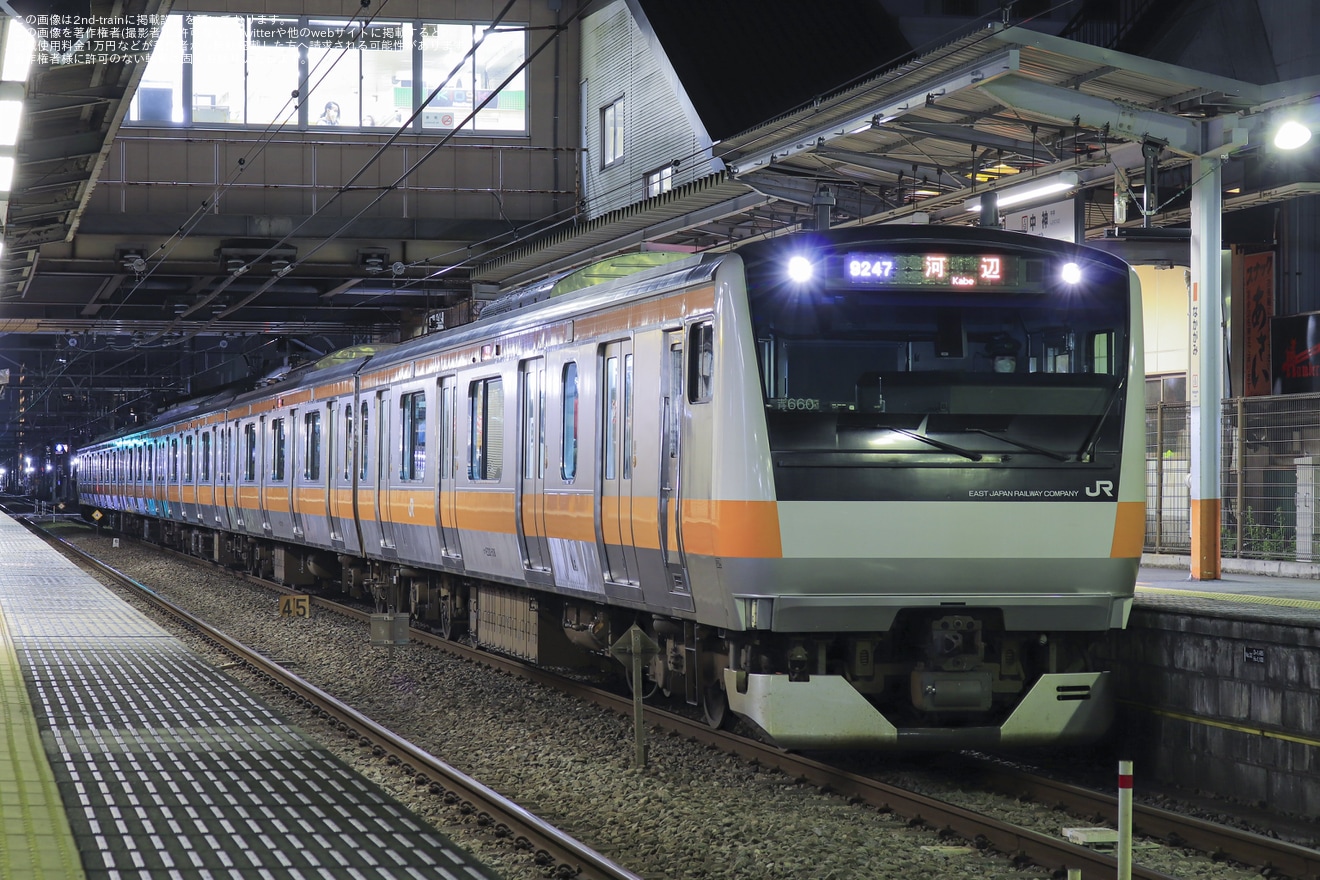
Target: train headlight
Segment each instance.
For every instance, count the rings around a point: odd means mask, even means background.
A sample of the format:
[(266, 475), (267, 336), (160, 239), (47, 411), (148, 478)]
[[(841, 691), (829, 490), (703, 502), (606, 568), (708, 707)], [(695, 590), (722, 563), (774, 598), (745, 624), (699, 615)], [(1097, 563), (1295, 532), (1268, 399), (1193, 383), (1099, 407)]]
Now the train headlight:
[(814, 276), (815, 268), (813, 263), (804, 256), (794, 256), (787, 263), (787, 273), (790, 280), (800, 284), (810, 281)]
[(1068, 262), (1063, 265), (1060, 271), (1060, 278), (1065, 284), (1076, 285), (1082, 281), (1083, 273), (1080, 265), (1074, 262)]

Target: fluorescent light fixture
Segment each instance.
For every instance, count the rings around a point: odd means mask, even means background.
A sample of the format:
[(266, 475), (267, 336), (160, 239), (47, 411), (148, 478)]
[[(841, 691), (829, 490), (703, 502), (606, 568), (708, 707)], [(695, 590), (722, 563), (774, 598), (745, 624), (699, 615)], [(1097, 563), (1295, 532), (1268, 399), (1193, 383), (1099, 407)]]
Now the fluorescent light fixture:
[(1297, 149), (1309, 142), (1312, 134), (1309, 128), (1294, 120), (1288, 120), (1281, 125), (1274, 136), (1274, 144), (1278, 149), (1291, 150)]
[[(1038, 178), (1028, 183), (997, 190), (997, 205), (999, 209), (1040, 199), (1050, 195), (1076, 188), (1080, 185), (1080, 178), (1077, 172), (1065, 171), (1053, 176)], [(980, 212), (981, 200), (979, 196), (965, 202), (965, 209), (970, 212)]]
[(930, 221), (930, 214), (926, 212), (914, 212), (889, 221), (885, 221), (880, 225), (929, 225)]
[(11, 100), (0, 100), (0, 145), (14, 146), (18, 141), (18, 131), (23, 105), (21, 101)]
[(12, 188), (16, 161), (14, 157), (10, 156), (0, 156), (0, 192), (9, 192)]
[(14, 82), (26, 82), (35, 46), (35, 39), (32, 33), (16, 19), (11, 17), (7, 23), (3, 54), (3, 60), (0, 64), (0, 80)]

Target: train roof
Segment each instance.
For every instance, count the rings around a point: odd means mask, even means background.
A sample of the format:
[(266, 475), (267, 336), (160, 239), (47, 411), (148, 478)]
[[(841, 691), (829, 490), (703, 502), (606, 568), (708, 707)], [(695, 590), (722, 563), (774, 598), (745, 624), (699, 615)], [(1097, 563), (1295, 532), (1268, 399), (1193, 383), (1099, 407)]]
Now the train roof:
[(602, 262), (578, 271), (594, 271), (601, 280), (581, 286), (575, 283), (560, 284), (578, 273), (569, 273), (513, 292), (497, 302), (508, 300), (510, 305), (492, 315), (484, 313), (477, 321), (399, 344), (395, 349), (371, 359), (372, 368), (397, 364), (472, 342), (495, 333), (514, 332), (569, 318), (584, 310), (603, 307), (665, 290), (711, 279), (719, 265), (728, 259), (729, 254), (665, 254), (668, 258), (628, 271), (602, 269)]

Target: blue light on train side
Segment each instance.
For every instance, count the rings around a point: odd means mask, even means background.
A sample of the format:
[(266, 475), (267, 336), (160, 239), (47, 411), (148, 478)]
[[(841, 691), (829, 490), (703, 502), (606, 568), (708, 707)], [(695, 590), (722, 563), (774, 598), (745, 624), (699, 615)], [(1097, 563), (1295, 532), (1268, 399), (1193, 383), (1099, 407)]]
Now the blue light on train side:
[(1067, 262), (1061, 267), (1060, 274), (1060, 278), (1065, 284), (1076, 285), (1082, 281), (1083, 274), (1080, 265), (1074, 262)]
[(807, 258), (799, 255), (789, 259), (787, 266), (787, 275), (793, 282), (801, 284), (809, 281), (814, 277), (815, 269), (814, 264)]

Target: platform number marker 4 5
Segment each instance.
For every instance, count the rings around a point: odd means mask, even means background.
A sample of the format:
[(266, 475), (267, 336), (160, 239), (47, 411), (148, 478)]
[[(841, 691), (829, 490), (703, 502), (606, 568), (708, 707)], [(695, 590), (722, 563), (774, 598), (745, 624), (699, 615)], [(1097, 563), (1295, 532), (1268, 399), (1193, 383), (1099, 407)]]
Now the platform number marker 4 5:
[(310, 617), (310, 600), (308, 595), (303, 594), (281, 596), (279, 600), (279, 616)]

